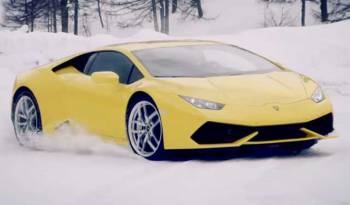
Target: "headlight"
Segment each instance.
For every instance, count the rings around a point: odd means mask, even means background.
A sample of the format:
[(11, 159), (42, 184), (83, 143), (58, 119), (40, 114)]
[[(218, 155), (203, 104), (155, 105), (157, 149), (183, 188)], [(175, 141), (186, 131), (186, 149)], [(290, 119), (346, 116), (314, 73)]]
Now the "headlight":
[(321, 88), (319, 87), (317, 87), (314, 91), (311, 97), (311, 98), (314, 102), (318, 103), (324, 100), (325, 98), (325, 96)]
[(217, 110), (221, 110), (224, 106), (225, 105), (220, 103), (214, 102), (213, 102), (205, 100), (192, 97), (184, 96), (179, 96), (183, 99), (194, 106), (198, 108), (205, 109)]

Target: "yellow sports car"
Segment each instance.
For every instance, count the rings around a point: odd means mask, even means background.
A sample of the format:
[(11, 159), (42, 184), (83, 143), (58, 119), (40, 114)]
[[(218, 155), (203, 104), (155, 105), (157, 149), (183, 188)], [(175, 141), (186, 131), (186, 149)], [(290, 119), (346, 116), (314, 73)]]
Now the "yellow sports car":
[(289, 70), (276, 63), (244, 49), (235, 46), (213, 41), (191, 40), (156, 41), (118, 44), (70, 56), (19, 75), (15, 80), (13, 96), (12, 118), (17, 139), (21, 145), (29, 146), (42, 135), (53, 132), (64, 123), (80, 125), (90, 132), (103, 136), (118, 143), (129, 144), (135, 153), (149, 159), (158, 159), (168, 150), (177, 150), (223, 148), (269, 144), (281, 146), (288, 145), (297, 151), (309, 148), (320, 139), (332, 138), (333, 126), (332, 105), (317, 83), (305, 76)]

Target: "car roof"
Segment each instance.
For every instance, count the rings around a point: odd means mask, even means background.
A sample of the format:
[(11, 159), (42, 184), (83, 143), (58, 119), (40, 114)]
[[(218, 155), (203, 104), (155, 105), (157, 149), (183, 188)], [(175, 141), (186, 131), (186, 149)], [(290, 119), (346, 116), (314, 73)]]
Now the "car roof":
[(132, 51), (139, 50), (156, 48), (169, 47), (183, 46), (194, 45), (199, 45), (218, 44), (222, 44), (221, 42), (206, 40), (159, 40), (155, 41), (150, 41), (132, 42), (116, 44), (110, 45), (105, 48), (119, 50), (119, 49)]

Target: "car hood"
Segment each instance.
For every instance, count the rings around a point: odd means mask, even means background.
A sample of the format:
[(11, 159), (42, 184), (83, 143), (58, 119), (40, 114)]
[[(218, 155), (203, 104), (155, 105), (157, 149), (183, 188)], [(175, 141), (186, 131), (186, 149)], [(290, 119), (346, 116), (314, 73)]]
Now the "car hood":
[(273, 72), (262, 74), (240, 75), (232, 76), (197, 78), (184, 78), (180, 77), (172, 78), (159, 78), (159, 80), (165, 82), (164, 85), (170, 86), (177, 94), (200, 98), (213, 101), (220, 102), (227, 104), (261, 105), (272, 103), (291, 103), (306, 99), (308, 96), (302, 79), (300, 75), (292, 72), (281, 71), (279, 72)]

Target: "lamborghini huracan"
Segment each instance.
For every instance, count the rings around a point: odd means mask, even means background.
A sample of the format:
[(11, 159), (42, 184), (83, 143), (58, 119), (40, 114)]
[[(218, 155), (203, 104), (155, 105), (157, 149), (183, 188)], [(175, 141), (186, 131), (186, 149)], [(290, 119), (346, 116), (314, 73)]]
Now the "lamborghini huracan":
[(319, 140), (333, 138), (333, 117), (331, 103), (318, 84), (308, 77), (290, 70), (264, 57), (239, 47), (215, 41), (193, 40), (133, 42), (113, 45), (73, 55), (37, 68), (17, 76), (14, 84), (12, 110), (12, 119), (16, 136), (20, 145), (29, 146), (37, 139), (53, 132), (63, 124), (79, 125), (90, 132), (117, 143), (128, 144), (136, 154), (148, 159), (160, 158), (168, 150), (182, 150), (224, 148), (231, 148), (268, 145), (285, 146), (300, 151), (309, 148)]

